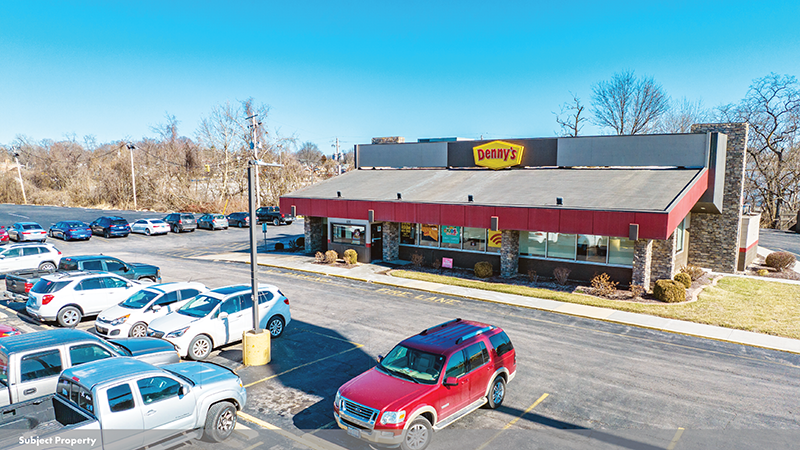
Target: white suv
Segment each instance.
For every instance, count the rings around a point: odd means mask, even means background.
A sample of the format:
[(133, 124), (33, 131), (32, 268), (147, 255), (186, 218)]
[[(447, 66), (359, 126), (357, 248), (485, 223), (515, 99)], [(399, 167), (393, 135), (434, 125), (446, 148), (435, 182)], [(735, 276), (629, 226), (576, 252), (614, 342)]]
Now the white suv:
[(149, 286), (135, 293), (124, 301), (101, 312), (96, 319), (95, 328), (98, 334), (105, 337), (117, 337), (121, 336), (140, 337), (146, 337), (148, 324), (154, 320), (176, 310), (200, 293), (207, 291), (207, 287), (197, 282), (174, 282)]
[(140, 283), (106, 272), (65, 272), (44, 276), (31, 288), (26, 306), (28, 314), (40, 321), (50, 321), (57, 320), (60, 325), (66, 327), (75, 327), (81, 320), (83, 316), (94, 315), (105, 309), (126, 299), (133, 293), (145, 287)]
[(6, 273), (19, 270), (37, 269), (45, 271), (54, 271), (58, 265), (62, 255), (60, 251), (50, 244), (38, 243), (20, 243), (18, 244), (10, 244), (4, 247), (0, 252), (0, 273)]
[[(164, 338), (174, 344), (181, 355), (196, 360), (206, 359), (213, 349), (220, 346), (241, 341), (244, 332), (253, 328), (253, 317), (251, 285), (235, 285), (215, 289), (199, 295), (176, 311), (154, 320), (150, 324), (148, 331), (150, 337)], [(273, 285), (259, 284), (259, 312), (261, 328), (269, 330), (273, 339), (281, 335), (291, 319), (288, 299)]]

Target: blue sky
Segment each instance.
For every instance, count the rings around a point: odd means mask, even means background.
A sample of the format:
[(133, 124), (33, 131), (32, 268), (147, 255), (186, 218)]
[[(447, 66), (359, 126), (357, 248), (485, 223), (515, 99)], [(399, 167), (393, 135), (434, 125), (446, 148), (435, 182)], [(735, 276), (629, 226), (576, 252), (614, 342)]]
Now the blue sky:
[[(1, 2), (0, 7), (0, 144), (8, 144), (21, 134), (37, 140), (92, 135), (100, 142), (156, 136), (150, 127), (163, 122), (166, 113), (178, 117), (180, 134), (194, 138), (199, 122), (218, 104), (251, 98), (272, 108), (265, 122), (270, 133), (316, 143), (326, 154), (337, 135), (346, 149), (376, 136), (435, 137), (552, 137), (557, 129), (553, 113), (575, 93), (588, 105), (593, 84), (627, 68), (655, 78), (673, 99), (701, 100), (708, 107), (740, 101), (753, 80), (771, 72), (800, 76), (800, 35), (797, 31), (800, 2), (679, 1), (659, 2), (516, 2), (426, 1), (383, 2), (141, 1), (132, 2), (84, 1)], [(587, 125), (584, 134), (601, 134), (601, 130)]]

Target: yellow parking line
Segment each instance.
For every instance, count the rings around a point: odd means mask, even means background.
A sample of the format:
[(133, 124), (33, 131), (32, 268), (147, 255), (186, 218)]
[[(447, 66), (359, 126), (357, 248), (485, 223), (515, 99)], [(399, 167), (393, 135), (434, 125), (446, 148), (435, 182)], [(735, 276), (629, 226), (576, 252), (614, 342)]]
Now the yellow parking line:
[(352, 348), (315, 360), (295, 367), (282, 372), (245, 385), (245, 388), (247, 388), (271, 379), (285, 374), (300, 368), (308, 366), (327, 359), (358, 349), (364, 346), (361, 344), (356, 344), (356, 346)]
[(675, 435), (673, 439), (667, 448), (667, 450), (674, 450), (677, 445), (677, 444), (683, 433), (684, 429), (684, 428), (679, 427), (677, 430)]
[(261, 442), (254, 444), (244, 449), (245, 450), (252, 450), (261, 445), (262, 445), (262, 442)]
[(485, 448), (493, 441), (502, 434), (502, 432), (508, 429), (512, 426), (525, 415), (527, 414), (539, 404), (546, 398), (547, 398), (549, 394), (545, 393), (538, 399), (529, 407), (521, 414), (510, 422), (490, 439), (475, 450), (482, 450)]
[(337, 423), (336, 421), (332, 421), (328, 423), (306, 434), (310, 435), (314, 435), (318, 432), (325, 429), (333, 428), (333, 426)]
[(305, 332), (311, 333), (326, 337), (331, 339), (338, 340), (358, 346), (363, 346), (363, 345), (346, 339), (328, 335), (328, 334), (321, 333), (309, 330), (302, 330)]
[(344, 448), (332, 443), (322, 440), (318, 438), (312, 439), (305, 438), (304, 436), (298, 436), (291, 432), (282, 429), (276, 426), (257, 418), (243, 412), (239, 412), (238, 415), (242, 419), (260, 426), (265, 429), (272, 431), (284, 437), (308, 447), (314, 450), (346, 450)]

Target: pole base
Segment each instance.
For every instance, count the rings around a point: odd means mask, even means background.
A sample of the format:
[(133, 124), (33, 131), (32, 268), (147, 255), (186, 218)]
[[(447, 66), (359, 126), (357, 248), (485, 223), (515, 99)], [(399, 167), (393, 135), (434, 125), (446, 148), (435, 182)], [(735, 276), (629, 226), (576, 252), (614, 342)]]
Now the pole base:
[(259, 366), (268, 364), (271, 360), (271, 333), (267, 330), (261, 330), (256, 334), (253, 329), (243, 332), (243, 364), (246, 366)]

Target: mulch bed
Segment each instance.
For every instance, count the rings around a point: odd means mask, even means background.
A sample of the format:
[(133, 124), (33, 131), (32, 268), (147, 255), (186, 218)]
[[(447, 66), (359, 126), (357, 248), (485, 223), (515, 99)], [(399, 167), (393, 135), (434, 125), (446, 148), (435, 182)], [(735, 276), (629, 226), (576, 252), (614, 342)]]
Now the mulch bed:
[[(800, 273), (796, 272), (793, 270), (787, 270), (782, 272), (765, 265), (763, 257), (759, 257), (754, 260), (752, 264), (747, 267), (745, 271), (747, 275), (765, 278), (772, 278), (794, 280), (800, 281)], [(758, 274), (758, 270), (768, 270), (767, 274), (762, 276)]]

